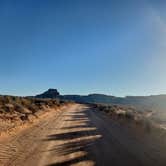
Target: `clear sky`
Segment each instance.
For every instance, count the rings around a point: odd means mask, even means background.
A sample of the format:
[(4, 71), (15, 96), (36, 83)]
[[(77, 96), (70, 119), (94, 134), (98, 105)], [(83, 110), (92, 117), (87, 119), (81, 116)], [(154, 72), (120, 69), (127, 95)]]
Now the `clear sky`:
[(117, 96), (134, 95), (145, 95), (166, 93), (166, 1), (162, 0), (66, 0), (0, 0), (0, 94), (25, 95), (31, 95), (39, 93), (50, 88), (56, 88), (63, 94), (75, 94), (104, 93)]

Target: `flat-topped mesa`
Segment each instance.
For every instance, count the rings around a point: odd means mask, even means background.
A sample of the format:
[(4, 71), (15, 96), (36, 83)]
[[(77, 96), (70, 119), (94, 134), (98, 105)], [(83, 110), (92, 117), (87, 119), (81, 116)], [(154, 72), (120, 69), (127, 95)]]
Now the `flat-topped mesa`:
[(43, 93), (35, 96), (37, 98), (57, 98), (58, 95), (59, 97), (60, 93), (56, 90), (58, 89), (50, 89), (52, 88), (49, 89)]

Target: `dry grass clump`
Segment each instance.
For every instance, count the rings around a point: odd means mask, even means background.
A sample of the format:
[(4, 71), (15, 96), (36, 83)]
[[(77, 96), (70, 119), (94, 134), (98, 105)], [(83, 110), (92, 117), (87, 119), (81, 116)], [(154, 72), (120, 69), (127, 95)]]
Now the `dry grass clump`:
[(132, 125), (134, 124), (141, 127), (146, 131), (149, 132), (154, 128), (154, 124), (153, 123), (150, 119), (146, 117), (148, 111), (146, 112), (137, 110), (137, 109), (131, 106), (116, 105), (112, 105), (96, 104), (92, 104), (92, 107), (100, 111), (105, 113), (113, 119), (121, 122), (125, 122), (122, 124), (126, 124), (126, 121), (129, 125), (130, 121)]
[(133, 107), (122, 106), (118, 105), (112, 105), (96, 104), (92, 104), (93, 107), (100, 111), (102, 111), (110, 115), (129, 119), (134, 119), (134, 114), (135, 116), (137, 112), (135, 111)]
[(37, 116), (36, 115), (36, 113), (40, 110), (44, 110), (48, 108), (56, 108), (65, 103), (67, 102), (63, 101), (59, 101), (58, 99), (41, 99), (26, 97), (7, 96), (6, 96), (0, 96), (0, 119), (11, 119), (12, 121), (13, 117), (15, 119), (16, 117), (23, 121), (26, 120), (28, 120), (28, 116), (31, 115)]

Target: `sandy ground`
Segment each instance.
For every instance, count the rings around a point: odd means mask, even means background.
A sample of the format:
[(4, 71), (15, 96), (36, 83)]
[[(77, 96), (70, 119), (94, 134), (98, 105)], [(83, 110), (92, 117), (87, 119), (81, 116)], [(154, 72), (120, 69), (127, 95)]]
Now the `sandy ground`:
[(77, 105), (72, 105), (62, 111), (58, 114), (53, 111), (47, 116), (39, 121), (38, 123), (20, 132), (16, 135), (12, 136), (0, 141), (0, 166), (58, 166), (62, 165), (67, 166), (71, 165), (86, 166), (91, 166), (95, 165), (100, 166), (161, 166), (166, 166), (166, 150), (159, 148), (156, 143), (150, 143), (146, 140), (138, 140), (138, 138), (131, 134), (121, 126), (111, 121), (108, 117), (85, 106), (76, 104)]

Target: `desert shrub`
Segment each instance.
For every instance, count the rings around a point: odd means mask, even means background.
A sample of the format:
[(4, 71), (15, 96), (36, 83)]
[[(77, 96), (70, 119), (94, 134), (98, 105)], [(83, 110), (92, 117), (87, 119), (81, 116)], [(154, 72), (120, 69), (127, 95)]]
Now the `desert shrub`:
[(8, 103), (13, 103), (13, 97), (11, 96), (5, 96), (5, 102)]
[(104, 109), (105, 114), (106, 113), (109, 113), (111, 111), (108, 109)]
[(58, 99), (56, 99), (52, 101), (54, 102), (52, 103), (56, 104), (60, 104), (61, 101)]
[(134, 114), (130, 112), (127, 111), (125, 114), (125, 117), (130, 120), (133, 120), (134, 118)]
[(23, 121), (28, 120), (28, 115), (26, 114), (21, 116), (20, 115), (20, 119)]
[(37, 110), (38, 108), (34, 103), (28, 106), (29, 111), (30, 109), (34, 114)]
[(5, 113), (5, 110), (2, 108), (0, 108), (0, 113)]
[(116, 112), (116, 108), (112, 107), (110, 107), (110, 111), (115, 113)]
[(31, 105), (31, 101), (27, 99), (22, 98), (20, 102), (23, 106), (26, 106)]
[(117, 105), (112, 105), (113, 108), (117, 110), (118, 108), (119, 110), (119, 106)]
[(144, 119), (144, 127), (146, 132), (150, 132), (152, 127), (152, 126), (151, 122), (146, 119), (145, 121)]
[(58, 103), (63, 104), (66, 102), (63, 100), (62, 100)]
[(22, 113), (24, 109), (24, 107), (20, 104), (16, 103), (15, 106), (15, 111), (18, 112)]
[(118, 113), (117, 115), (119, 118), (123, 118), (124, 116), (124, 114), (122, 113)]
[(14, 112), (14, 105), (9, 103), (5, 104), (4, 104), (2, 108), (6, 111), (4, 112), (9, 112), (7, 113), (11, 112), (10, 113)]

